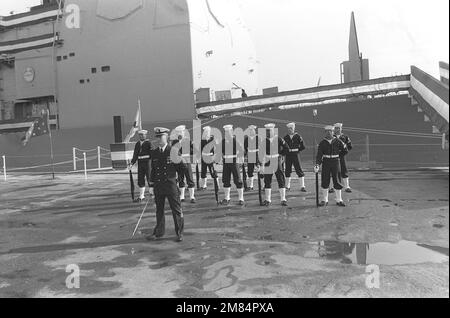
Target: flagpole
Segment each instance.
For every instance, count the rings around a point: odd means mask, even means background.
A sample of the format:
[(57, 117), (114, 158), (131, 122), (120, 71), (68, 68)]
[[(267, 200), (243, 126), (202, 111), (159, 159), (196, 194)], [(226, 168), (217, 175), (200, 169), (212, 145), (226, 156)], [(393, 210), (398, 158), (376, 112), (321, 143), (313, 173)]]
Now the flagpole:
[(52, 178), (54, 181), (55, 177), (54, 158), (53, 147), (52, 130), (51, 132), (50, 116), (48, 108), (46, 112), (47, 118), (47, 124), (49, 133), (50, 151), (51, 162), (52, 172)]

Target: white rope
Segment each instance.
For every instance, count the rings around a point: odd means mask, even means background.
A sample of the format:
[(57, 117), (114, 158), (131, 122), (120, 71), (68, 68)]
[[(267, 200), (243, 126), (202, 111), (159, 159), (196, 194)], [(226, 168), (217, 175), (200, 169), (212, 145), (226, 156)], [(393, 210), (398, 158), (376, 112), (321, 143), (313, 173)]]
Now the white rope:
[[(347, 127), (346, 125), (345, 130), (349, 131), (365, 133), (373, 134), (388, 135), (407, 137), (426, 138), (440, 139), (443, 137), (432, 134), (409, 132), (395, 131), (386, 130), (366, 129), (365, 128)], [(293, 121), (272, 118), (252, 116), (248, 115), (240, 115), (243, 117), (254, 119), (256, 120), (269, 121), (281, 123), (288, 123)], [(323, 128), (324, 124), (315, 124), (304, 122), (294, 122), (300, 126), (304, 126), (316, 128)]]

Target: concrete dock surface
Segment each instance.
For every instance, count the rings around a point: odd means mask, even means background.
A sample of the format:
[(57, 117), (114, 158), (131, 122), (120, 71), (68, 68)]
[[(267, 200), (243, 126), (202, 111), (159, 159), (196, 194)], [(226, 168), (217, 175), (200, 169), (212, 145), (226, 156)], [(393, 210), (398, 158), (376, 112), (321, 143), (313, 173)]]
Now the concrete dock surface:
[[(449, 169), (423, 169), (410, 171), (353, 171), (350, 178), (353, 194), (343, 194), (347, 207), (336, 207), (332, 193), (329, 207), (315, 208), (314, 175), (306, 174), (307, 193), (300, 193), (298, 180), (292, 180), (292, 190), (288, 193), (289, 207), (281, 207), (277, 185), (273, 187), (273, 207), (259, 207), (257, 190), (245, 194), (246, 206), (237, 206), (237, 193), (232, 189), (232, 203), (229, 207), (216, 205), (211, 179), (208, 190), (196, 193), (197, 204), (183, 203), (185, 222), (185, 240), (176, 244), (171, 211), (166, 209), (166, 236), (160, 241), (148, 241), (145, 236), (151, 233), (155, 223), (155, 210), (153, 199), (149, 203), (137, 235), (130, 238), (144, 205), (131, 202), (128, 174), (110, 173), (89, 174), (86, 182), (83, 175), (57, 175), (55, 181), (48, 175), (13, 175), (0, 182), (0, 297), (262, 297), (449, 297)], [(79, 269), (79, 286), (75, 284), (77, 269)]]

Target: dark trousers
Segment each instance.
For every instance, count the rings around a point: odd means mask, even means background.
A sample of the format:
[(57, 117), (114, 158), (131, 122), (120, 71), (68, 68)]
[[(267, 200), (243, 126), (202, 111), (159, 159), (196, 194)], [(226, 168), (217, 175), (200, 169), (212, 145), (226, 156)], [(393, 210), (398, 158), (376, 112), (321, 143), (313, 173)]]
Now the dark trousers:
[(226, 188), (230, 188), (231, 186), (231, 176), (233, 176), (233, 180), (235, 185), (239, 189), (243, 188), (243, 183), (242, 178), (240, 172), (240, 165), (236, 163), (224, 163), (223, 166), (223, 187)]
[(347, 168), (345, 156), (341, 156), (343, 157), (340, 157), (340, 162), (341, 172), (342, 178), (346, 178), (350, 177), (348, 175), (348, 170)]
[(330, 179), (331, 177), (333, 181), (333, 185), (334, 189), (338, 190), (342, 190), (343, 189), (341, 172), (340, 169), (340, 161), (338, 158), (334, 159), (329, 159), (325, 158), (323, 159), (322, 168), (321, 182), (323, 190), (324, 189), (328, 189), (330, 185)]
[(201, 166), (201, 178), (203, 179), (207, 178), (207, 170), (209, 170), (210, 174), (213, 179), (217, 178), (217, 174), (214, 167), (214, 164), (206, 164), (206, 163), (202, 161)]
[[(193, 177), (192, 167), (191, 164), (183, 164), (179, 166), (177, 170), (179, 186), (181, 188), (185, 188), (187, 183), (188, 188), (195, 188), (195, 183)], [(185, 180), (186, 178), (186, 182), (185, 184)]]
[(164, 193), (158, 193), (156, 186), (155, 188), (156, 217), (157, 223), (154, 229), (153, 233), (156, 237), (160, 237), (164, 236), (165, 232), (165, 201), (167, 197), (167, 199), (171, 208), (174, 222), (176, 235), (178, 236), (182, 235), (184, 228), (184, 219), (180, 201), (179, 194), (177, 189), (170, 194)]
[(247, 174), (249, 178), (252, 178), (254, 175), (256, 165), (253, 163), (248, 163), (247, 166)]
[(145, 181), (147, 180), (149, 186), (151, 186), (150, 177), (151, 168), (149, 160), (139, 160), (138, 163), (138, 171), (137, 169), (138, 177), (138, 185), (141, 189), (142, 188), (146, 186)]
[[(278, 184), (278, 185), (280, 189), (285, 188), (285, 175), (283, 171), (282, 162), (281, 158), (279, 159), (278, 160), (278, 165), (277, 169), (274, 174), (275, 174)], [(265, 188), (270, 189), (272, 184), (273, 173), (264, 173), (264, 182)], [(266, 163), (265, 167), (269, 167), (271, 162), (267, 162), (269, 163)]]
[(286, 156), (285, 165), (285, 174), (287, 178), (290, 178), (292, 173), (292, 168), (293, 166), (298, 177), (304, 177), (304, 173), (302, 170), (300, 162), (300, 158), (299, 154), (294, 154), (296, 155), (288, 155)]

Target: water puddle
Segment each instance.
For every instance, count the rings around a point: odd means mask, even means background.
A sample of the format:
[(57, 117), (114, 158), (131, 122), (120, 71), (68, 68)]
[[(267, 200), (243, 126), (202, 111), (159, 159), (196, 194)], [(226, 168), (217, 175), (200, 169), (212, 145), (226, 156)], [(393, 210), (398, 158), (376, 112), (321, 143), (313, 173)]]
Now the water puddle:
[(318, 243), (317, 250), (320, 257), (330, 260), (335, 260), (345, 264), (351, 264), (366, 265), (370, 264), (385, 265), (394, 265), (417, 264), (430, 262), (435, 263), (449, 262), (449, 248), (433, 246), (407, 241), (401, 241), (397, 243), (383, 243), (385, 242), (371, 244), (365, 243), (351, 243), (331, 241), (323, 241)]

